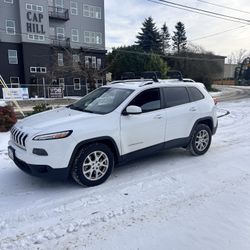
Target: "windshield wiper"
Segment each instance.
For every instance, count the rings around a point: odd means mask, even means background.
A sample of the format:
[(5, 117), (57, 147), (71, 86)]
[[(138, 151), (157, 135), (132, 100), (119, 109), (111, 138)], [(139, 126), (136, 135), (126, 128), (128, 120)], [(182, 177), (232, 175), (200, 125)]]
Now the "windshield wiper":
[(75, 105), (69, 105), (68, 108), (79, 111), (84, 111), (82, 108), (74, 106)]
[(93, 111), (89, 110), (85, 110), (87, 109), (83, 110), (83, 112), (91, 113), (95, 113)]
[(82, 108), (75, 106), (72, 104), (73, 105), (69, 105), (68, 108), (79, 111), (89, 113), (94, 113), (94, 112), (90, 110), (86, 110)]

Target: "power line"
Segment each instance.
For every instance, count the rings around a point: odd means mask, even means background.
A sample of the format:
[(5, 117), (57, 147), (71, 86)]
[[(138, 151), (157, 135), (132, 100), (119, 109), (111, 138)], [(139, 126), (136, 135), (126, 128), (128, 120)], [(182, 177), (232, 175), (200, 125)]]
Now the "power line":
[(187, 5), (177, 4), (177, 3), (165, 0), (158, 0), (158, 1), (174, 5), (181, 7), (183, 7), (193, 10), (199, 11), (205, 13), (211, 14), (217, 16), (228, 18), (240, 21), (246, 22), (250, 24), (250, 20), (245, 19), (227, 15), (215, 12), (202, 9), (193, 7)]
[(240, 29), (247, 27), (248, 27), (248, 25), (245, 25), (241, 26), (234, 28), (219, 32), (208, 35), (205, 35), (201, 37), (190, 40), (188, 41), (191, 42), (204, 39), (207, 38), (208, 38), (219, 35), (232, 31)]
[(197, 1), (211, 5), (227, 9), (243, 13), (248, 14), (250, 14), (250, 12), (248, 11), (241, 10), (239, 9), (233, 8), (226, 6), (210, 2), (202, 0), (197, 0)]
[(239, 23), (246, 24), (250, 25), (250, 20), (235, 17), (218, 13), (201, 9), (192, 7), (190, 6), (179, 4), (173, 2), (162, 0), (146, 0), (150, 2), (151, 2), (165, 6), (183, 10), (194, 13), (208, 16), (233, 22)]

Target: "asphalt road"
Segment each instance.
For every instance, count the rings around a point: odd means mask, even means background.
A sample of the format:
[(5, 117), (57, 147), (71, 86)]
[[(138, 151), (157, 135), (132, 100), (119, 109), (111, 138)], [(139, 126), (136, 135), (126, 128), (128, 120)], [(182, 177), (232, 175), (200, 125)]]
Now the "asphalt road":
[(222, 92), (219, 92), (214, 95), (218, 100), (220, 102), (237, 100), (241, 99), (250, 98), (250, 86), (230, 86), (216, 85), (212, 86)]

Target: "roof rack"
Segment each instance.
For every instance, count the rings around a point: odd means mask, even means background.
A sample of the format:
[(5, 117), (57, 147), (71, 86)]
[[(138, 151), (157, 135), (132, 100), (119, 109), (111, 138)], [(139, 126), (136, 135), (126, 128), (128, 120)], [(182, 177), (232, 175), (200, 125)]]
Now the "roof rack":
[(111, 84), (127, 83), (129, 83), (142, 82), (139, 84), (139, 88), (140, 87), (148, 85), (152, 84), (155, 82), (151, 79), (131, 79), (127, 80), (119, 80), (111, 82)]

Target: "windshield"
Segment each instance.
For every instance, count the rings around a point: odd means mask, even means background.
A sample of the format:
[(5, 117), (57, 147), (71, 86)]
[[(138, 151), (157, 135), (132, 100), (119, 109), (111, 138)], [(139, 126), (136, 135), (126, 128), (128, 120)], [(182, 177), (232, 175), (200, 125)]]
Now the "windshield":
[(69, 106), (68, 107), (72, 109), (77, 110), (84, 112), (94, 113), (99, 114), (106, 114), (111, 112), (117, 108), (133, 91), (134, 90), (126, 89), (102, 87), (92, 92), (84, 97), (80, 100), (73, 104)]

